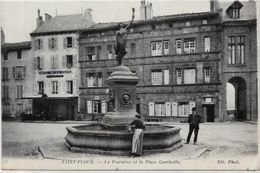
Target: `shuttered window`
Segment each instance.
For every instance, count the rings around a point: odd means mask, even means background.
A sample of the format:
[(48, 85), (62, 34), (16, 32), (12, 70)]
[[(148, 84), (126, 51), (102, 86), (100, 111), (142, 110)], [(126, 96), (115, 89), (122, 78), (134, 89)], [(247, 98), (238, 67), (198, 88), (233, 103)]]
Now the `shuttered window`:
[(196, 79), (196, 70), (194, 69), (184, 69), (184, 84), (194, 84)]

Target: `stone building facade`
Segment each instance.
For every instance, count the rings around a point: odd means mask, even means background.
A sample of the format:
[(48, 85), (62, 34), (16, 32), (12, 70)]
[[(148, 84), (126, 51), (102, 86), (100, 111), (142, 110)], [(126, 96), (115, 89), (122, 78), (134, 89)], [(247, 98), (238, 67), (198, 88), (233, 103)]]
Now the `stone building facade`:
[(221, 17), (221, 21), (223, 29), (222, 34), (223, 32), (222, 40), (223, 44), (221, 49), (223, 50), (222, 55), (221, 67), (222, 73), (221, 78), (222, 86), (221, 84), (222, 107), (223, 111), (221, 119), (225, 121), (229, 118), (227, 107), (227, 102), (229, 98), (227, 91), (227, 83), (232, 84), (235, 90), (235, 118), (241, 120), (258, 120), (257, 112), (258, 114), (257, 107), (257, 58), (256, 13), (256, 1), (233, 1), (235, 2), (223, 3), (215, 2), (214, 6), (217, 7), (214, 10), (218, 11)]
[[(201, 114), (207, 105), (213, 105), (207, 121), (215, 121), (219, 118), (220, 72), (220, 62), (221, 54), (220, 45), (221, 34), (219, 26), (219, 17), (217, 13), (206, 13), (187, 14), (156, 17), (152, 19), (144, 21), (136, 21), (130, 31), (128, 37), (127, 46), (128, 54), (125, 56), (124, 65), (128, 66), (141, 79), (137, 86), (137, 94), (138, 100), (137, 111), (145, 116), (149, 120), (173, 120), (180, 121), (186, 119), (192, 107), (196, 106)], [(80, 89), (81, 107), (80, 111), (93, 116), (93, 114), (104, 114), (107, 110), (105, 105), (108, 100), (108, 95), (106, 79), (116, 65), (114, 52), (115, 36), (115, 31), (118, 29), (116, 24), (97, 24), (82, 32), (80, 36), (79, 48), (81, 75), (81, 85)]]
[[(248, 80), (246, 84), (246, 92), (252, 95), (243, 95), (249, 99), (246, 104), (253, 103), (251, 110), (245, 110), (249, 113), (245, 119), (254, 121), (257, 116), (256, 111), (256, 97), (254, 96), (256, 92), (256, 66), (252, 68), (256, 63), (256, 43), (252, 37), (256, 34), (255, 24), (253, 20), (245, 21), (240, 21), (236, 20), (226, 21), (218, 3), (211, 1), (212, 8), (210, 12), (182, 14), (154, 17), (151, 19), (134, 21), (133, 25), (129, 32), (127, 39), (127, 54), (124, 59), (124, 65), (128, 66), (141, 79), (137, 86), (137, 112), (145, 116), (147, 120), (170, 121), (181, 121), (185, 120), (190, 112), (192, 107), (197, 107), (198, 113), (204, 116), (204, 121), (210, 122), (219, 121), (225, 121), (229, 118), (226, 108), (226, 82), (234, 83), (234, 81), (229, 81), (234, 76), (240, 76)], [(79, 40), (80, 84), (80, 112), (84, 114), (86, 119), (105, 114), (109, 109), (108, 102), (109, 98), (106, 80), (112, 70), (116, 65), (114, 47), (116, 38), (115, 33), (118, 28), (118, 23), (100, 23), (80, 31)], [(228, 44), (229, 34), (237, 32), (237, 36), (244, 36), (240, 33), (246, 34), (245, 39), (245, 60), (248, 59), (248, 65), (228, 65)], [(238, 27), (241, 28), (238, 32), (233, 29)], [(236, 107), (239, 111), (245, 111), (244, 109)], [(234, 4), (230, 3), (225, 10)], [(240, 115), (236, 114), (238, 120)]]
[(37, 26), (36, 30), (31, 33), (31, 37), (33, 57), (33, 71), (34, 77), (33, 94), (27, 98), (32, 100), (33, 104), (33, 114), (39, 114), (44, 115), (46, 119), (53, 120), (57, 119), (66, 120), (73, 120), (77, 118), (78, 102), (78, 90), (79, 72), (78, 55), (77, 32), (78, 29), (92, 25), (91, 9), (87, 9), (84, 14), (66, 15), (53, 17), (45, 13), (45, 22), (40, 15), (40, 11), (38, 11)]
[[(1, 71), (2, 76), (1, 80), (2, 92), (2, 119), (8, 119), (12, 118), (13, 119), (19, 117), (22, 112), (27, 113), (32, 113), (32, 102), (29, 100), (24, 100), (23, 97), (31, 94), (31, 87), (33, 84), (33, 74), (31, 73), (33, 70), (32, 60), (31, 42), (27, 42), (11, 43), (3, 43), (1, 47), (2, 47), (1, 54), (1, 67), (2, 73)], [(3, 35), (2, 38), (3, 40)]]

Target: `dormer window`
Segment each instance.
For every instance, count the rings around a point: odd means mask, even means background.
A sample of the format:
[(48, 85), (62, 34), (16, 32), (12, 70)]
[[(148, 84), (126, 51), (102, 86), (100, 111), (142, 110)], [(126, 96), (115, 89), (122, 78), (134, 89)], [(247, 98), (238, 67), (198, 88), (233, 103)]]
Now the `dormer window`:
[(229, 6), (227, 10), (226, 11), (226, 12), (230, 18), (236, 19), (240, 18), (240, 10), (243, 6), (239, 1), (235, 1), (231, 6)]

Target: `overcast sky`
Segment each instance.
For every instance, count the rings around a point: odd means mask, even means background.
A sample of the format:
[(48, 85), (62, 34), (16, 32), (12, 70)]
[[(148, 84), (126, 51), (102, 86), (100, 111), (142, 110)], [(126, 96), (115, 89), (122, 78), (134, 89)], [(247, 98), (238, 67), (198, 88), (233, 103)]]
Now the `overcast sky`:
[[(89, 8), (93, 9), (93, 18), (95, 22), (104, 22), (119, 21), (130, 20), (132, 11), (131, 10), (132, 7), (136, 8), (135, 19), (139, 19), (139, 14), (140, 0), (122, 1), (79, 1), (75, 2), (67, 1), (56, 1), (52, 2), (48, 1), (31, 1), (33, 2), (25, 1), (9, 1), (5, 2), (0, 0), (0, 25), (3, 29), (6, 37), (6, 42), (14, 42), (27, 41), (31, 39), (29, 33), (33, 31), (36, 27), (37, 9), (41, 9), (41, 14), (44, 19), (44, 14), (47, 13), (55, 17), (57, 11), (57, 15), (76, 14), (81, 13), (84, 9)], [(153, 5), (153, 12), (154, 16), (184, 13), (195, 12), (202, 12), (209, 11), (209, 1), (185, 1), (181, 0), (175, 1), (159, 1), (149, 0)]]

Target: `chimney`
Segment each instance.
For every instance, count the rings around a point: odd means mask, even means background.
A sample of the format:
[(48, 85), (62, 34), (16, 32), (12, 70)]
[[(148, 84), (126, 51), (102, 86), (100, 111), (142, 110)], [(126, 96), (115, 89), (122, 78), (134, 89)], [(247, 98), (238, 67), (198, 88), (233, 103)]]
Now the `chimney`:
[(210, 0), (210, 12), (217, 12), (218, 8), (219, 8), (218, 0)]
[(146, 4), (145, 0), (143, 0), (141, 1), (140, 12), (140, 20), (147, 20), (152, 18), (153, 16), (152, 3), (147, 2)]
[(5, 35), (3, 30), (1, 26), (1, 47), (5, 42)]
[(45, 14), (45, 22), (47, 22), (51, 20), (52, 18), (52, 16), (46, 13)]
[(84, 15), (87, 19), (87, 20), (92, 21), (92, 16), (93, 10), (89, 8), (87, 8), (86, 10), (85, 8)]
[(143, 0), (141, 1), (140, 10), (140, 20), (145, 20), (146, 18), (145, 14), (146, 16), (145, 7), (145, 0)]
[(147, 3), (146, 8), (146, 19), (150, 19), (154, 16), (153, 15), (152, 3)]
[(36, 20), (37, 20), (37, 27), (38, 27), (44, 23), (43, 18), (42, 20), (42, 16), (40, 16), (40, 9), (38, 9), (38, 16)]

